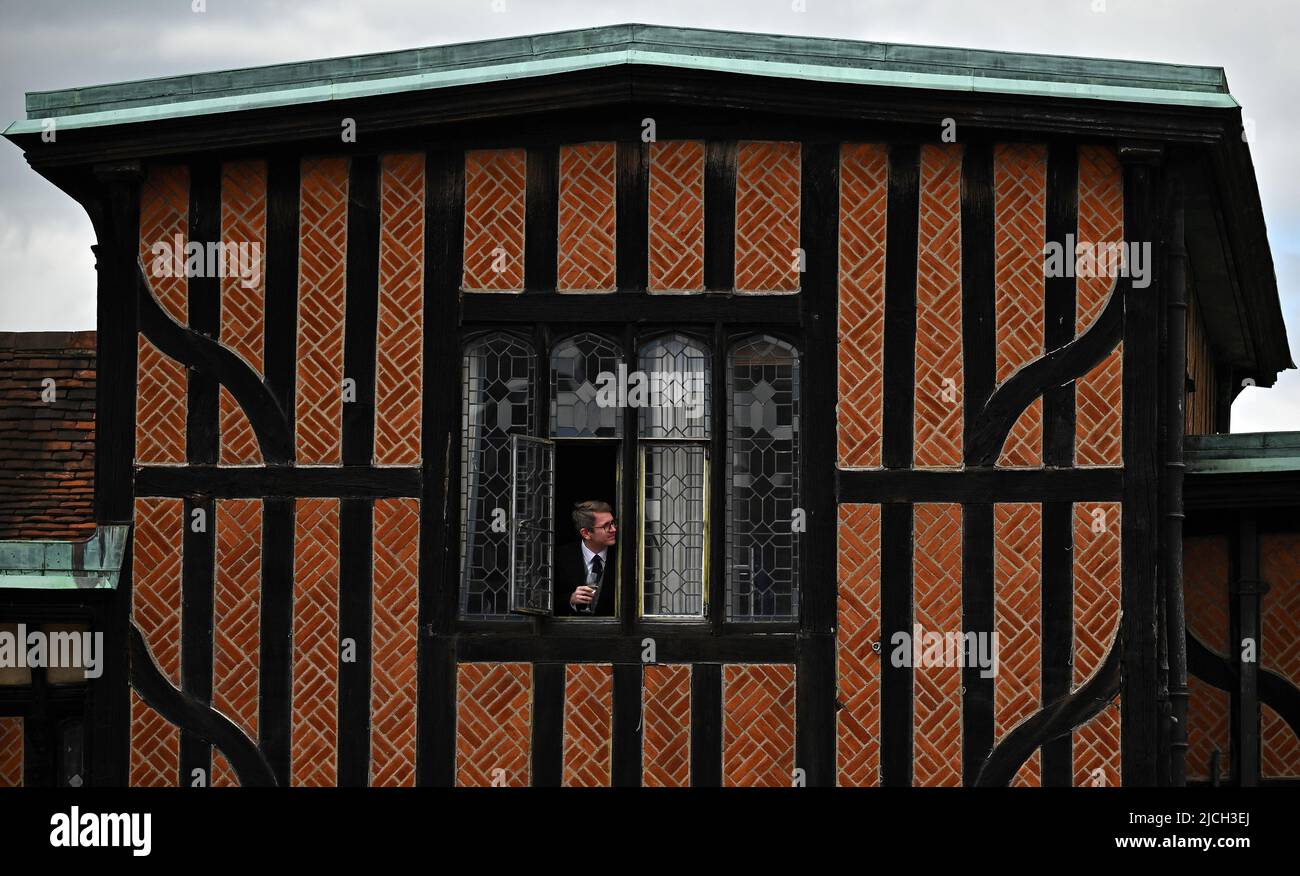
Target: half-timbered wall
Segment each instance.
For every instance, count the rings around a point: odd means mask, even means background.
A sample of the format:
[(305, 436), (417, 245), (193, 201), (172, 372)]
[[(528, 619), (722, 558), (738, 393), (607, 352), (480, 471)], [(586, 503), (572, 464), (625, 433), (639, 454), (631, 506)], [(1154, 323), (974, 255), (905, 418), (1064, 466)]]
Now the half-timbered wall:
[[(838, 785), (970, 785), (1012, 732), (1114, 665), (1121, 592), (1125, 351), (1114, 277), (1044, 277), (1045, 243), (1104, 246), (1125, 240), (1126, 206), (1121, 166), (1112, 147), (1096, 145), (804, 143), (777, 136), (749, 141), (584, 142), (361, 156), (151, 166), (140, 190), (139, 254), (146, 267), (138, 351), (133, 621), (147, 649), (134, 677), (162, 712), (131, 692), (131, 784), (237, 784), (241, 776), (294, 785), (413, 785), (418, 774), (456, 785), (792, 785), (818, 750)], [(473, 311), (480, 324), (527, 306), (535, 291), (607, 296), (633, 288), (665, 296), (734, 291), (737, 302), (808, 296), (813, 276), (838, 310), (761, 305), (809, 338), (807, 380), (825, 383), (799, 428), (824, 453), (806, 453), (803, 477), (839, 484), (828, 507), (815, 508), (803, 585), (808, 601), (799, 635), (722, 637), (643, 664), (632, 618), (598, 659), (580, 656), (568, 640), (550, 649), (488, 624), (469, 633), (446, 611), (458, 582), (446, 572), (455, 502), (430, 507), (458, 451), (458, 383), (434, 368), (459, 362), (457, 314), (485, 295), (499, 314)], [(1119, 784), (1119, 702), (1030, 754), (1014, 772), (1015, 785)], [(911, 631), (999, 634), (998, 669), (891, 666), (891, 635)], [(176, 240), (252, 243), (261, 254), (250, 283), (232, 277), (155, 276), (153, 246)], [(219, 752), (163, 713), (182, 714), (168, 687), (239, 728)]]

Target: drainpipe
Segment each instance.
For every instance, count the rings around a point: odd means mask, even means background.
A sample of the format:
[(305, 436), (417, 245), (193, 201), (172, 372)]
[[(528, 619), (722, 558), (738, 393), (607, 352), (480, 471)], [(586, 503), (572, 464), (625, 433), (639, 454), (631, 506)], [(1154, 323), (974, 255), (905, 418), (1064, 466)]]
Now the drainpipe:
[(1186, 785), (1186, 754), (1188, 746), (1187, 714), (1188, 708), (1186, 637), (1183, 580), (1183, 538), (1184, 506), (1183, 501), (1186, 376), (1187, 272), (1182, 171), (1179, 164), (1170, 167), (1168, 262), (1166, 305), (1167, 359), (1164, 523), (1165, 571), (1165, 635), (1169, 668), (1170, 733), (1169, 742), (1169, 784), (1178, 788)]

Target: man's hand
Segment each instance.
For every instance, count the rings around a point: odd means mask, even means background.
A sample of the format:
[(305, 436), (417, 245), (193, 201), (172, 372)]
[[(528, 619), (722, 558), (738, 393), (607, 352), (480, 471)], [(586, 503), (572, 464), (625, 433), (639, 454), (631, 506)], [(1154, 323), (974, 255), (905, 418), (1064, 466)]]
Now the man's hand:
[(570, 600), (571, 604), (577, 606), (589, 605), (593, 600), (596, 593), (595, 588), (585, 585), (581, 585), (575, 589)]

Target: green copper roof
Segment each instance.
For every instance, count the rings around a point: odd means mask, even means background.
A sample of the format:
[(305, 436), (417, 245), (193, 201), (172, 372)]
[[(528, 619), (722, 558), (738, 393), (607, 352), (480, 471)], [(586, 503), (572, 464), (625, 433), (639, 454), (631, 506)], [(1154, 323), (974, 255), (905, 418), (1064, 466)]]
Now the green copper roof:
[(0, 541), (0, 589), (115, 589), (118, 584), (129, 529), (128, 525), (100, 525), (94, 535), (82, 541)]
[(44, 119), (57, 118), (59, 128), (92, 127), (442, 88), (630, 64), (669, 67), (852, 84), (1224, 108), (1236, 107), (1221, 68), (905, 45), (765, 34), (752, 34), (631, 24), (183, 76), (26, 94), (27, 120), (12, 123), (4, 134), (39, 133)]
[(1263, 432), (1192, 436), (1186, 437), (1184, 455), (1188, 474), (1300, 471), (1300, 432)]

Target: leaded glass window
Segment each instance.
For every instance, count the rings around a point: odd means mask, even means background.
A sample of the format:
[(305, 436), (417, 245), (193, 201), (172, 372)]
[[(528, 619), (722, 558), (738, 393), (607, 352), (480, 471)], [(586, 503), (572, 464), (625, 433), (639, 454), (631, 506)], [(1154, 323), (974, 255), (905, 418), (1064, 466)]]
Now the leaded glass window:
[(704, 345), (679, 333), (653, 340), (640, 349), (637, 372), (628, 380), (627, 401), (638, 408), (638, 429), (641, 442), (641, 595), (643, 616), (704, 618), (707, 610), (707, 524), (708, 440), (710, 433), (710, 353)]
[(511, 565), (509, 514), (511, 503), (511, 435), (535, 435), (534, 386), (536, 367), (535, 352), (528, 342), (500, 333), (469, 344), (463, 359), (463, 374), (461, 479), (462, 483), (461, 614), (467, 617), (508, 615)]
[(622, 437), (623, 427), (622, 406), (618, 404), (616, 391), (612, 396), (608, 388), (617, 386), (620, 375), (625, 374), (625, 369), (620, 369), (622, 354), (618, 346), (595, 334), (584, 333), (559, 341), (554, 347), (550, 361), (551, 396), (550, 433), (552, 437)]
[(678, 333), (652, 341), (641, 348), (639, 359), (639, 373), (629, 376), (627, 391), (628, 404), (638, 408), (638, 428), (641, 438), (670, 439), (709, 439), (710, 359), (707, 349), (698, 342)]
[(799, 501), (799, 355), (795, 347), (767, 335), (740, 342), (732, 347), (728, 360), (729, 379), (727, 384), (728, 448), (727, 456), (726, 617), (727, 621), (790, 620), (799, 618), (799, 536), (793, 526)]

